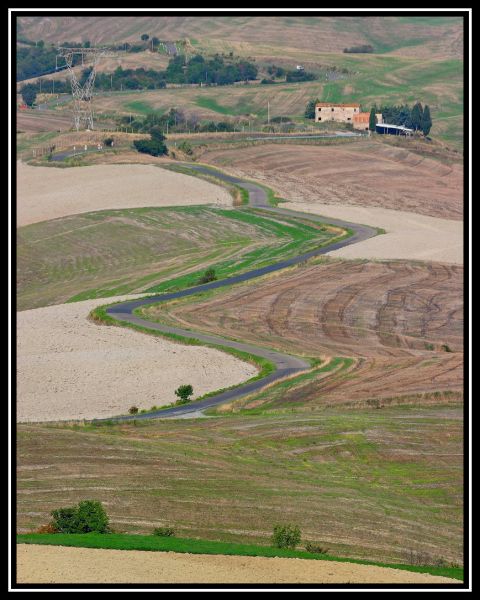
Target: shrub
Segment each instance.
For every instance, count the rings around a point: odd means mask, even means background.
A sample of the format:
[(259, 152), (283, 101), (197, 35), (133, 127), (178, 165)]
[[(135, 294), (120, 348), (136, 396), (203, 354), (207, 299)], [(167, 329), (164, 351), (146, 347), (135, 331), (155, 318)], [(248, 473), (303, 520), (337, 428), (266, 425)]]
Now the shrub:
[(206, 270), (204, 274), (198, 281), (199, 284), (203, 284), (211, 282), (217, 280), (216, 274), (214, 268), (210, 268)]
[(89, 532), (106, 533), (109, 531), (108, 526), (109, 519), (101, 503), (97, 501), (87, 500), (79, 502), (77, 510), (78, 528), (85, 533)]
[(110, 137), (108, 137), (103, 140), (105, 146), (110, 147), (112, 147), (114, 142), (114, 138)]
[(446, 352), (452, 352), (451, 348), (446, 344), (443, 344), (442, 346), (442, 350)]
[(139, 410), (138, 407), (134, 406), (133, 406), (131, 407), (130, 408), (128, 412), (132, 415), (137, 414), (138, 414)]
[(193, 387), (189, 384), (185, 384), (187, 385), (181, 385), (176, 391), (175, 389), (175, 394), (179, 399), (176, 404), (184, 404), (189, 402), (190, 398), (190, 397), (193, 393)]
[(78, 527), (77, 510), (74, 506), (73, 508), (62, 508), (54, 510), (50, 513), (53, 518), (53, 526), (61, 533), (78, 533)]
[(279, 548), (288, 548), (293, 549), (300, 543), (301, 537), (301, 532), (299, 527), (295, 525), (288, 524), (284, 525), (279, 525), (275, 526), (273, 532), (272, 541), (275, 546)]
[(150, 140), (134, 140), (133, 144), (137, 151), (155, 156), (160, 156), (168, 153), (167, 147), (164, 143), (154, 139)]
[(53, 519), (52, 525), (59, 533), (86, 533), (90, 532), (105, 533), (109, 533), (108, 524), (108, 518), (104, 509), (101, 503), (97, 501), (84, 500), (74, 507), (62, 508), (51, 512)]
[(310, 543), (310, 542), (305, 545), (305, 550), (308, 552), (319, 554), (327, 554), (328, 552), (328, 548), (323, 547), (315, 543)]
[(189, 156), (193, 154), (193, 149), (191, 145), (191, 144), (186, 141), (181, 142), (177, 148)]
[(154, 528), (153, 533), (154, 536), (168, 537), (173, 536), (175, 533), (174, 529), (170, 527), (156, 527), (158, 528)]

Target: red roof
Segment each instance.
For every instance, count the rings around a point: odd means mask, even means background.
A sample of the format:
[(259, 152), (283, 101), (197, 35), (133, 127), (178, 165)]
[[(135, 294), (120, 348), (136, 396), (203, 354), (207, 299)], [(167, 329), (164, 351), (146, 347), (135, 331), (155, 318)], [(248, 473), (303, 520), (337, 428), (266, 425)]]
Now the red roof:
[(369, 112), (362, 112), (358, 114), (353, 116), (353, 120), (354, 122), (363, 123), (367, 123), (369, 122), (370, 114)]

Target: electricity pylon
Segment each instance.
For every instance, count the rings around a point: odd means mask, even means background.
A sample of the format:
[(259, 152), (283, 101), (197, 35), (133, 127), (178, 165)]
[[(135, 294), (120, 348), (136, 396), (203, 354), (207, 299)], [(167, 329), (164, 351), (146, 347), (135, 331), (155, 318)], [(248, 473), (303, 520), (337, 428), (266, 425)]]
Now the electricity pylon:
[[(77, 131), (83, 127), (88, 130), (93, 129), (93, 115), (92, 104), (93, 90), (96, 73), (96, 66), (100, 58), (108, 56), (114, 56), (118, 53), (108, 48), (94, 47), (86, 48), (80, 47), (76, 48), (60, 47), (57, 50), (57, 69), (58, 67), (58, 56), (64, 58), (68, 69), (71, 82), (73, 101), (74, 105), (73, 110), (73, 115), (74, 125)], [(91, 66), (91, 70), (83, 86), (79, 81), (73, 69), (74, 65), (74, 57), (77, 55), (82, 57), (82, 65), (86, 64)]]

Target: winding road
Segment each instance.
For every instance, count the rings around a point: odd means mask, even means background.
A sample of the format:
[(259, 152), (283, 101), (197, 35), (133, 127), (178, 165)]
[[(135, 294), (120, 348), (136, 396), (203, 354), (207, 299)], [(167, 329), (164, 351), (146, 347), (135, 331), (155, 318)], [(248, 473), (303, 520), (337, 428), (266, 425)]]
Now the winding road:
[(334, 219), (273, 207), (268, 202), (267, 194), (263, 188), (255, 184), (202, 165), (190, 164), (189, 168), (204, 174), (214, 175), (217, 179), (240, 186), (249, 192), (249, 206), (273, 213), (318, 222), (325, 222), (352, 230), (353, 234), (348, 238), (329, 245), (265, 267), (252, 270), (236, 276), (193, 287), (180, 291), (119, 303), (106, 309), (107, 314), (120, 322), (129, 323), (165, 333), (170, 333), (208, 343), (232, 348), (267, 359), (275, 364), (276, 370), (263, 378), (252, 381), (193, 403), (141, 414), (120, 416), (109, 419), (98, 419), (94, 421), (117, 420), (127, 421), (135, 419), (192, 417), (201, 416), (204, 409), (244, 396), (262, 388), (267, 385), (310, 368), (310, 363), (302, 358), (266, 349), (250, 344), (238, 342), (220, 337), (169, 326), (142, 319), (132, 312), (139, 307), (194, 295), (203, 291), (215, 289), (250, 280), (304, 262), (310, 258), (362, 241), (377, 235), (377, 230), (371, 227)]

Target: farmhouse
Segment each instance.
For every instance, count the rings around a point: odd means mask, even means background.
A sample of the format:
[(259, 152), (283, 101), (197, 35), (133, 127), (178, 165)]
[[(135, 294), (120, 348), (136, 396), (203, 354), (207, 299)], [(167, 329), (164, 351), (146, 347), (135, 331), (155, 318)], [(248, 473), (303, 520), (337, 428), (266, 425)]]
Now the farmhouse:
[[(353, 127), (359, 130), (368, 131), (370, 112), (360, 112), (360, 104), (356, 103), (324, 103), (318, 102), (315, 107), (315, 122), (336, 121), (334, 122), (352, 123)], [(383, 123), (383, 118), (381, 113), (376, 113), (377, 123)]]
[(360, 113), (360, 104), (356, 103), (317, 103), (315, 107), (315, 122), (333, 121), (340, 122), (349, 122), (353, 123), (353, 118)]

